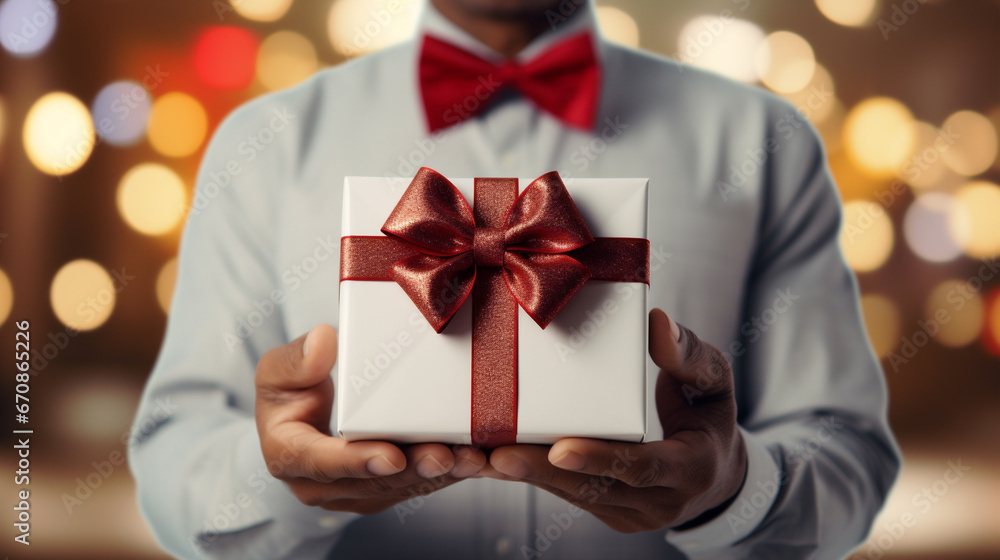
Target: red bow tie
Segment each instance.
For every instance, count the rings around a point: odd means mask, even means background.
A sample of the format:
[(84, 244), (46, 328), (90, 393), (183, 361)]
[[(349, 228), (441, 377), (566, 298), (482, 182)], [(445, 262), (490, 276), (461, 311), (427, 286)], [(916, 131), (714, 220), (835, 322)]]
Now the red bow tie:
[(571, 126), (586, 130), (592, 129), (597, 105), (600, 77), (591, 37), (588, 33), (583, 33), (558, 43), (526, 64), (521, 64), (511, 61), (496, 65), (458, 47), (429, 36), (424, 37), (420, 59), (419, 76), (427, 122), (431, 132), (454, 125), (481, 112), (504, 87), (513, 87), (539, 107)]

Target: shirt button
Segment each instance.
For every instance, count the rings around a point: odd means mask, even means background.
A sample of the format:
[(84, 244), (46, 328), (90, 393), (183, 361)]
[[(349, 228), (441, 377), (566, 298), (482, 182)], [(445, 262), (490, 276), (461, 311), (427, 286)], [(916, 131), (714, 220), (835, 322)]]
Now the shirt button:
[(510, 538), (505, 536), (498, 539), (495, 544), (495, 549), (497, 556), (504, 556), (509, 553), (512, 545), (512, 542)]
[(508, 168), (512, 168), (517, 162), (517, 156), (514, 152), (509, 152), (502, 157), (502, 163), (504, 167)]

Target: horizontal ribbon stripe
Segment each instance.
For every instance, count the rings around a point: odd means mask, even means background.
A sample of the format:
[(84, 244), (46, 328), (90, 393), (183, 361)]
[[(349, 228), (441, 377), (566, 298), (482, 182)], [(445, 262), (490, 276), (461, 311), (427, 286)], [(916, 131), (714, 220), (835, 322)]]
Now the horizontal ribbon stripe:
[[(596, 238), (591, 244), (566, 253), (587, 267), (591, 273), (590, 280), (617, 282), (632, 282), (649, 284), (649, 240), (641, 238)], [(394, 281), (390, 275), (392, 265), (399, 260), (422, 253), (414, 246), (399, 239), (382, 236), (346, 236), (341, 239), (340, 281)]]

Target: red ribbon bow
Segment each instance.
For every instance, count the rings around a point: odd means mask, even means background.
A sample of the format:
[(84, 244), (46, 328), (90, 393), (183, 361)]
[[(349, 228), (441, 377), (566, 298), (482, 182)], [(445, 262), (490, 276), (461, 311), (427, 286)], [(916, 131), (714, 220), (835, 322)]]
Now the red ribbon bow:
[(518, 196), (517, 179), (475, 178), (474, 202), (472, 208), (451, 181), (431, 169), (421, 168), (381, 229), (385, 237), (347, 236), (341, 241), (341, 280), (396, 281), (439, 334), (471, 294), (473, 301), (472, 359), (472, 443), (489, 448), (515, 443), (517, 418), (517, 305), (521, 306), (541, 328), (545, 328), (587, 280), (649, 283), (649, 241), (642, 238), (594, 238), (556, 171), (538, 177)]
[[(482, 214), (488, 207), (497, 219), (476, 218), (467, 201), (452, 183), (433, 170), (422, 167), (380, 231), (411, 243), (421, 253), (393, 262), (390, 276), (401, 286), (437, 332), (441, 332), (472, 291), (478, 271), (488, 267), (499, 267), (507, 287), (527, 314), (544, 329), (591, 275), (589, 269), (565, 253), (595, 241), (587, 225), (556, 172), (547, 173), (534, 181), (513, 202), (492, 200), (484, 204), (482, 189), (477, 189), (476, 209)], [(516, 190), (504, 192), (494, 189), (490, 197), (516, 195)], [(450, 292), (454, 295), (446, 301), (437, 295)]]

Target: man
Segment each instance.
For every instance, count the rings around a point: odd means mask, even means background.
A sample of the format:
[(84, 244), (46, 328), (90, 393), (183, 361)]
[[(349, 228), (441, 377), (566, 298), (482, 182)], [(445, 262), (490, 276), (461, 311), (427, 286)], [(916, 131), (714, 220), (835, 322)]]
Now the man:
[[(788, 104), (760, 90), (605, 42), (596, 35), (592, 4), (549, 0), (430, 0), (416, 40), (323, 72), (298, 87), (256, 100), (236, 111), (220, 128), (204, 158), (195, 204), (182, 243), (178, 282), (166, 338), (136, 421), (141, 440), (130, 455), (144, 513), (165, 549), (181, 557), (234, 558), (705, 558), (839, 558), (863, 540), (897, 473), (900, 459), (887, 425), (885, 387), (860, 319), (856, 284), (837, 247), (840, 207), (816, 132)], [(383, 176), (403, 186), (421, 164), (449, 176), (534, 177), (555, 168), (565, 177), (650, 177), (649, 233), (652, 246), (650, 348), (658, 412), (645, 445), (569, 438), (549, 446), (515, 445), (486, 452), (471, 447), (343, 441), (328, 434), (334, 389), (328, 373), (335, 365), (341, 186), (345, 175)], [(158, 400), (169, 399), (177, 412), (151, 429), (145, 421)], [(247, 142), (257, 142), (252, 159), (239, 150)]]

